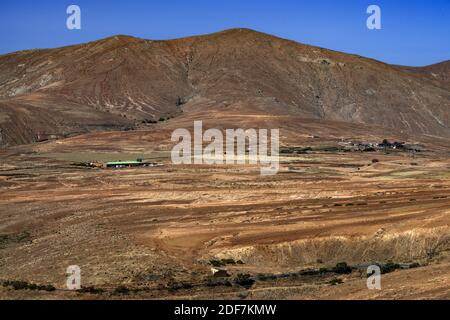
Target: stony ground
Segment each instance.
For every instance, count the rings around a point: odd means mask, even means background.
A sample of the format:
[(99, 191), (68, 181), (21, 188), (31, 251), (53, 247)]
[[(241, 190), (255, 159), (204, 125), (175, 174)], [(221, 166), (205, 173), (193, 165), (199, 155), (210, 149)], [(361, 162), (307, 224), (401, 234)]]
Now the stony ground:
[[(449, 248), (450, 244), (450, 159), (437, 152), (426, 152), (412, 157), (407, 153), (364, 153), (314, 152), (302, 155), (284, 155), (278, 175), (262, 177), (258, 166), (173, 166), (167, 158), (158, 156), (164, 167), (116, 170), (94, 169), (75, 166), (68, 161), (55, 159), (55, 154), (31, 155), (5, 149), (2, 153), (0, 180), (0, 279), (53, 285), (57, 291), (14, 290), (10, 285), (0, 288), (1, 298), (250, 298), (300, 299), (405, 298), (450, 298)], [(382, 275), (382, 291), (367, 291), (365, 268), (373, 262), (412, 265), (417, 268), (401, 269)], [(77, 293), (64, 291), (68, 265), (81, 266), (83, 285), (104, 289), (103, 293)], [(211, 279), (211, 260), (217, 260), (231, 275), (226, 279)], [(353, 268), (351, 272), (337, 273), (330, 270), (341, 261)], [(248, 284), (238, 280), (238, 274), (245, 274), (256, 282)], [(317, 271), (321, 269), (330, 271), (304, 273), (305, 269)]]

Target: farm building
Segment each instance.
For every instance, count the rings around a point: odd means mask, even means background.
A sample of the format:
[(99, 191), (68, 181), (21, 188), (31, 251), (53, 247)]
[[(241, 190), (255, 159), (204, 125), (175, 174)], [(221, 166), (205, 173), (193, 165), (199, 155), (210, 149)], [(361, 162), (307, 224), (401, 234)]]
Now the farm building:
[(154, 166), (155, 164), (147, 162), (145, 162), (140, 159), (132, 161), (117, 161), (107, 162), (103, 165), (107, 168), (124, 168), (139, 167), (143, 167)]

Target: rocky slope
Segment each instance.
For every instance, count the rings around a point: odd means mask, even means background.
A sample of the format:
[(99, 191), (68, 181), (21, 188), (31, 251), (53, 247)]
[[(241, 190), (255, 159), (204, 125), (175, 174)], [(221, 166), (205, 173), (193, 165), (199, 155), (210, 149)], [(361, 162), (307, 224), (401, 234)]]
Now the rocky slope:
[(446, 62), (423, 68), (399, 67), (357, 56), (305, 45), (246, 29), (233, 29), (209, 35), (164, 41), (153, 41), (124, 36), (117, 36), (85, 44), (54, 49), (23, 51), (0, 56), (0, 146), (13, 145), (101, 130), (128, 130), (142, 124), (170, 117), (176, 119), (183, 114), (195, 114), (195, 118), (207, 119), (214, 113), (272, 115), (300, 117), (304, 119), (327, 120), (393, 129), (402, 132), (450, 137), (450, 63)]

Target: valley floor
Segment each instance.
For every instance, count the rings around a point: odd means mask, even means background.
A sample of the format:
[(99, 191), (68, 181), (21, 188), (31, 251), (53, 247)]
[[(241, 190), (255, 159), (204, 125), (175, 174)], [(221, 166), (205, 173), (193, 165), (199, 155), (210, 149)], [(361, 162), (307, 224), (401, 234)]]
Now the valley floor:
[[(0, 298), (78, 298), (82, 299), (137, 298), (328, 299), (421, 299), (450, 298), (450, 160), (435, 153), (424, 153), (413, 158), (407, 153), (349, 153), (315, 152), (308, 154), (283, 156), (280, 171), (277, 175), (262, 177), (257, 166), (173, 166), (168, 157), (159, 156), (163, 167), (113, 170), (78, 167), (51, 154), (35, 156), (4, 150), (1, 155), (0, 179), (0, 281), (22, 280), (30, 283), (54, 285), (55, 291), (16, 290), (6, 285), (0, 288)], [(382, 290), (367, 290), (365, 267), (373, 263), (388, 264), (414, 264), (415, 268), (397, 269), (382, 275)], [(82, 286), (103, 289), (103, 293), (79, 293), (64, 291), (67, 277), (66, 268), (70, 265), (81, 266)], [(231, 275), (227, 279), (211, 278), (211, 265), (220, 265)], [(354, 269), (347, 273), (317, 270), (330, 270), (342, 261)], [(251, 284), (239, 281), (239, 277), (250, 277)]]

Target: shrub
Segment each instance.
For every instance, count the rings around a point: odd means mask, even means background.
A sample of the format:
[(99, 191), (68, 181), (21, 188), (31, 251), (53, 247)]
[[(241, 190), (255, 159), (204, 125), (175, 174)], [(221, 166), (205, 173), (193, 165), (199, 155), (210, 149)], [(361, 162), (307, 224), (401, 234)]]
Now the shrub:
[(339, 264), (338, 262), (334, 268), (332, 268), (332, 272), (339, 274), (348, 274), (352, 272), (352, 271), (351, 267), (348, 266), (346, 262), (340, 262)]
[(232, 284), (229, 280), (224, 279), (210, 278), (206, 281), (206, 286), (211, 287), (221, 286), (225, 286), (229, 287), (233, 285)]
[(343, 283), (342, 279), (338, 278), (333, 278), (335, 279), (330, 280), (328, 283), (332, 285), (336, 285), (341, 284)]
[(24, 231), (22, 232), (16, 236), (16, 238), (17, 242), (28, 241), (30, 240), (30, 233), (28, 231)]
[(176, 106), (181, 106), (187, 103), (187, 100), (180, 97), (178, 97), (176, 102)]
[(114, 291), (114, 294), (129, 294), (130, 290), (126, 287), (122, 285), (117, 287), (116, 287)]
[(354, 203), (348, 203), (346, 204), (344, 205), (346, 206), (354, 206)]
[(42, 290), (38, 288), (41, 287), (35, 284), (31, 283), (32, 284), (28, 284), (28, 289), (33, 290)]
[(234, 282), (238, 285), (242, 286), (246, 288), (250, 288), (255, 282), (255, 280), (248, 274), (240, 274), (242, 273), (238, 274), (234, 280)]
[(8, 235), (0, 235), (0, 244), (6, 243), (9, 239)]
[(151, 123), (152, 124), (157, 123), (157, 121), (152, 119), (145, 119), (141, 121), (143, 124)]
[(257, 274), (256, 277), (257, 279), (263, 281), (270, 280), (274, 280), (278, 277), (276, 275), (272, 274), (265, 274), (259, 273), (261, 274)]
[(400, 265), (391, 261), (388, 262), (380, 267), (381, 271), (382, 274), (389, 273), (395, 271), (396, 269), (400, 269), (401, 267)]
[(38, 288), (38, 290), (41, 290), (51, 292), (56, 290), (56, 288), (52, 285), (39, 285)]
[(220, 267), (226, 265), (220, 260), (210, 260), (209, 263), (214, 267)]
[(15, 235), (0, 235), (0, 245), (9, 243), (10, 242), (15, 242), (19, 243), (24, 242), (31, 242), (31, 236), (29, 232), (28, 231), (24, 231), (20, 233)]
[(318, 272), (321, 274), (329, 272), (328, 268), (324, 267), (320, 267)]
[(11, 281), (5, 281), (3, 284), (4, 287), (11, 287), (15, 290), (22, 290), (29, 289), (29, 283), (25, 281), (15, 280)]
[(235, 260), (230, 258), (228, 259), (222, 259), (222, 261), (225, 265), (230, 264), (234, 265), (235, 264), (236, 264)]
[(173, 281), (172, 279), (167, 285), (167, 289), (172, 292), (175, 291), (182, 289), (189, 289), (193, 288), (193, 285), (189, 283), (179, 282)]
[(54, 291), (57, 289), (52, 285), (40, 285), (32, 283), (30, 283), (26, 281), (15, 280), (13, 281), (5, 281), (3, 284), (4, 287), (11, 287), (15, 290), (33, 290), (49, 291)]
[(83, 287), (80, 289), (76, 291), (82, 293), (99, 294), (104, 293), (104, 290), (100, 288), (96, 288), (92, 286), (87, 286), (89, 287)]
[(327, 272), (329, 270), (325, 268), (321, 268), (318, 270), (310, 269), (302, 270), (297, 273), (300, 276), (314, 276), (319, 274), (323, 272)]
[(241, 260), (237, 261), (237, 263), (234, 259), (230, 258), (226, 258), (228, 259), (223, 259), (219, 260), (213, 259), (208, 262), (214, 267), (222, 267), (227, 265), (244, 264)]

